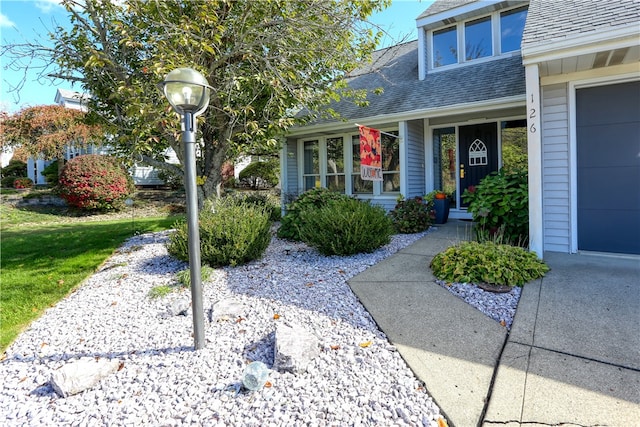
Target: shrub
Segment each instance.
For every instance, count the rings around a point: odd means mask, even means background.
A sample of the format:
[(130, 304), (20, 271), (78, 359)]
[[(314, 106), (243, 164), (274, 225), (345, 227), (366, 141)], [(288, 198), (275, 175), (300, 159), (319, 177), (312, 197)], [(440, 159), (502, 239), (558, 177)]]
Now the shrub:
[(11, 160), (5, 167), (0, 169), (0, 175), (2, 178), (0, 181), (0, 186), (7, 188), (14, 188), (14, 182), (16, 178), (25, 177), (27, 176), (27, 163), (17, 160)]
[(306, 209), (301, 212), (301, 225), (298, 230), (302, 240), (312, 246), (316, 247), (324, 255), (348, 255), (365, 252), (369, 253), (388, 243), (394, 231), (392, 222), (382, 207), (372, 205), (367, 202), (348, 198), (332, 201), (323, 207), (315, 209)]
[(45, 178), (47, 182), (52, 186), (57, 186), (59, 181), (58, 170), (58, 165), (60, 161), (56, 160), (51, 163), (45, 167), (41, 173)]
[(448, 282), (469, 283), (485, 283), (510, 286), (521, 286), (525, 283), (543, 276), (549, 269), (543, 261), (537, 258), (537, 255), (522, 248), (491, 242), (465, 242), (453, 246), (435, 256), (430, 264), (435, 276), (440, 279)]
[(59, 195), (70, 205), (85, 210), (119, 210), (125, 207), (124, 201), (134, 190), (133, 181), (126, 169), (113, 157), (102, 155), (83, 155), (70, 160), (65, 166), (59, 179)]
[(278, 176), (279, 166), (277, 160), (270, 160), (263, 162), (261, 161), (252, 163), (239, 172), (239, 179), (242, 181), (249, 181), (251, 189), (258, 189), (264, 187), (272, 187), (278, 184)]
[[(181, 287), (191, 287), (191, 272), (189, 268), (176, 272), (176, 278)], [(201, 282), (206, 282), (212, 277), (214, 273), (214, 269), (207, 265), (202, 265), (200, 270)]]
[(174, 190), (184, 188), (183, 176), (172, 171), (166, 169), (162, 169), (158, 171), (158, 178), (163, 181), (165, 186), (169, 188)]
[(257, 192), (245, 192), (243, 193), (237, 193), (228, 197), (233, 197), (239, 202), (259, 207), (268, 211), (272, 222), (280, 221), (281, 217), (281, 209), (279, 204), (279, 200), (268, 194)]
[(410, 199), (406, 199), (400, 196), (393, 210), (389, 214), (393, 222), (395, 229), (400, 233), (417, 233), (425, 230), (429, 228), (432, 222), (431, 214), (431, 210), (428, 205), (424, 202), (423, 198), (418, 196)]
[[(231, 198), (224, 198), (213, 201), (207, 201), (199, 216), (201, 261), (213, 267), (230, 265), (234, 266), (242, 264), (261, 257), (268, 246), (271, 239), (269, 213), (266, 209), (244, 203)], [(182, 221), (175, 224), (176, 231), (171, 235), (167, 246), (170, 254), (181, 260), (188, 260), (188, 231), (186, 222)]]
[(469, 203), (468, 210), (473, 215), (473, 219), (476, 224), (476, 230), (478, 241), (484, 241), (501, 232), (504, 242), (526, 244), (528, 240), (528, 188), (526, 171), (507, 171), (503, 169), (499, 172), (491, 174), (484, 178), (475, 189), (467, 189), (463, 195), (464, 201)]
[(13, 183), (14, 188), (19, 189), (33, 188), (33, 182), (30, 178), (24, 177), (15, 178), (15, 179)]
[(340, 193), (331, 191), (325, 188), (313, 188), (299, 195), (294, 201), (287, 205), (287, 211), (281, 221), (281, 224), (278, 230), (278, 237), (296, 241), (300, 241), (299, 228), (303, 225), (301, 215), (302, 211), (317, 209), (327, 205), (330, 201), (350, 199), (350, 197)]

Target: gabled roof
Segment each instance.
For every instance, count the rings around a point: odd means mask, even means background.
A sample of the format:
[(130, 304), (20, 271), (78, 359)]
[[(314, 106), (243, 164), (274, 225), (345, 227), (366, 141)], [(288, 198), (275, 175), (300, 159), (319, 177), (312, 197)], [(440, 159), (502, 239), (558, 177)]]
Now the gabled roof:
[[(365, 89), (372, 91), (378, 88), (384, 89), (382, 94), (368, 93), (369, 106), (361, 107), (350, 100), (345, 99), (330, 106), (344, 119), (351, 120), (382, 115), (396, 115), (415, 111), (491, 100), (525, 94), (525, 76), (520, 55), (457, 67), (448, 70), (429, 73), (424, 80), (418, 80), (418, 41), (413, 41), (375, 52), (373, 65), (362, 72), (355, 72), (349, 82), (349, 87), (355, 89)], [(316, 124), (333, 122), (337, 119), (319, 119), (312, 123)]]
[(479, 0), (437, 0), (422, 13), (417, 19), (419, 19), (434, 15), (449, 10), (471, 3), (478, 1)]
[(607, 31), (626, 26), (635, 26), (635, 30), (640, 34), (640, 2), (636, 0), (568, 0), (557, 1), (539, 0), (530, 0), (527, 21), (523, 36), (522, 49), (524, 50), (533, 46), (580, 37), (602, 31)]

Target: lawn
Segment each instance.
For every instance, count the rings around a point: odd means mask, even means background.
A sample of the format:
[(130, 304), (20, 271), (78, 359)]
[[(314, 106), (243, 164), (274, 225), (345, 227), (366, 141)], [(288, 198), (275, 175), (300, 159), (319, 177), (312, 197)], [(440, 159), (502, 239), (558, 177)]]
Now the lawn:
[(101, 216), (99, 221), (85, 217), (81, 220), (61, 214), (54, 209), (34, 211), (18, 209), (4, 203), (0, 207), (0, 352), (5, 349), (29, 323), (41, 315), (45, 309), (54, 305), (72, 291), (96, 270), (124, 241), (135, 233), (158, 231), (171, 228), (179, 216), (127, 217), (111, 220)]

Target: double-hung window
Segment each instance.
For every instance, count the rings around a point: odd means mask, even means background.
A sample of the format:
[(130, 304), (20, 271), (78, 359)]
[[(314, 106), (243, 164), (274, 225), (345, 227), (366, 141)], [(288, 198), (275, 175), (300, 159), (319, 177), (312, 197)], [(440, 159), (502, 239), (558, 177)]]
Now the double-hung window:
[(330, 190), (343, 193), (345, 192), (345, 176), (344, 153), (344, 145), (342, 137), (326, 138), (326, 162), (327, 170), (325, 178), (326, 182), (325, 186)]
[(305, 191), (316, 187), (320, 187), (320, 173), (319, 150), (319, 140), (312, 140), (310, 141), (304, 141), (304, 166), (303, 175), (304, 189)]

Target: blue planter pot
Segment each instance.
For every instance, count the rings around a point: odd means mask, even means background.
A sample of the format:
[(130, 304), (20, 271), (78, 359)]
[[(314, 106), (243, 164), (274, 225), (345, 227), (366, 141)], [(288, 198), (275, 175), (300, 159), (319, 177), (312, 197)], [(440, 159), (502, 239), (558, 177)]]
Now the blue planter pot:
[(445, 199), (434, 199), (435, 220), (434, 221), (435, 224), (443, 224), (447, 222), (450, 208), (449, 198)]

